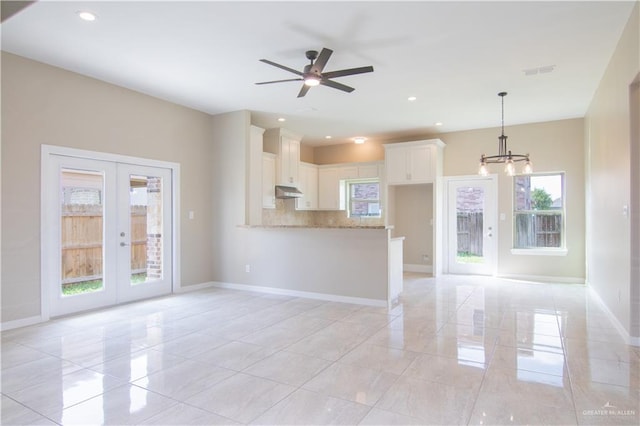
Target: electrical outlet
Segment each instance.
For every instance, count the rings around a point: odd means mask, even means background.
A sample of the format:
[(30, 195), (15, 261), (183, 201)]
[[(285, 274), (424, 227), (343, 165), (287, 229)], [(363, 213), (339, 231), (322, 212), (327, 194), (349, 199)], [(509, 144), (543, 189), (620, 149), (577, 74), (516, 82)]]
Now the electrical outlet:
[(425, 254), (421, 257), (423, 258), (423, 262), (429, 262), (430, 260), (429, 256)]
[(251, 272), (251, 268), (249, 264), (246, 264), (245, 267), (245, 272), (249, 273)]

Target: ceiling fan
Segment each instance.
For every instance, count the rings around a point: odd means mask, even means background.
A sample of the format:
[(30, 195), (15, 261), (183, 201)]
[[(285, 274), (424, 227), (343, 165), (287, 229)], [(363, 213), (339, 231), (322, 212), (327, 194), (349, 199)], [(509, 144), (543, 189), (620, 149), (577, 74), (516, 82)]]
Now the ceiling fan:
[(350, 93), (356, 89), (331, 80), (334, 78), (364, 73), (373, 72), (373, 67), (369, 66), (326, 72), (322, 72), (329, 59), (333, 52), (331, 49), (323, 48), (319, 55), (316, 50), (310, 50), (305, 53), (308, 60), (310, 60), (310, 64), (306, 65), (302, 72), (271, 61), (266, 59), (260, 59), (260, 61), (290, 72), (301, 77), (296, 78), (255, 83), (258, 85), (295, 81), (305, 81), (297, 97), (302, 97), (306, 95), (310, 87), (321, 85), (330, 87)]

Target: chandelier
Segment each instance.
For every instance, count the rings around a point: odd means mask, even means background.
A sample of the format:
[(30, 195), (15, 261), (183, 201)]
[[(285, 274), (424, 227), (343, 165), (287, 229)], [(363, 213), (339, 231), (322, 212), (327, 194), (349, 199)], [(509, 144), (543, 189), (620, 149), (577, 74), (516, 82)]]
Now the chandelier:
[(514, 163), (519, 162), (525, 162), (522, 172), (524, 174), (532, 174), (532, 165), (528, 154), (524, 155), (520, 154), (514, 154), (509, 150), (507, 148), (507, 137), (504, 133), (504, 98), (507, 94), (507, 92), (501, 92), (497, 95), (501, 97), (502, 107), (502, 128), (501, 135), (498, 137), (499, 141), (499, 149), (497, 155), (487, 156), (483, 153), (480, 160), (479, 174), (486, 177), (489, 173), (489, 172), (486, 164), (501, 163), (505, 164), (505, 172), (510, 176), (515, 176), (515, 168)]

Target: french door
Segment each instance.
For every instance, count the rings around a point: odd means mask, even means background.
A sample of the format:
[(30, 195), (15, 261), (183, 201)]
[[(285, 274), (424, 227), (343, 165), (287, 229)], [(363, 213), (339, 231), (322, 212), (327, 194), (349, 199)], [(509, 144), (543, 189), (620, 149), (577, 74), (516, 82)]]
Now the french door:
[(494, 275), (496, 273), (497, 257), (496, 184), (496, 177), (473, 178), (452, 178), (447, 181), (447, 213), (448, 233), (447, 244), (448, 272), (454, 274)]
[(43, 233), (43, 254), (46, 258), (43, 264), (43, 286), (47, 287), (49, 295), (49, 315), (56, 316), (169, 293), (172, 289), (172, 169), (154, 167), (60, 155), (48, 155), (47, 177), (43, 182), (47, 195), (43, 198), (47, 227)]

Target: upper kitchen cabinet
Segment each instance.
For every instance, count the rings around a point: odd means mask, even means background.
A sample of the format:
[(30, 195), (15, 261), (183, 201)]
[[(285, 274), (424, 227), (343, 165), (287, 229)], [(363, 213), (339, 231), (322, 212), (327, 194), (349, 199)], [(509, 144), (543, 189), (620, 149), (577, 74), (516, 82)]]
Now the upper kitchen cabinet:
[(436, 177), (442, 175), (442, 155), (445, 144), (439, 139), (427, 140), (388, 144), (384, 144), (385, 154), (385, 164), (387, 184), (392, 185), (399, 185), (429, 183), (433, 183)]
[(250, 135), (248, 148), (247, 165), (247, 176), (248, 182), (246, 194), (246, 208), (245, 223), (251, 225), (260, 225), (262, 222), (262, 202), (261, 202), (263, 171), (263, 139), (264, 129), (252, 125), (250, 128)]
[(285, 129), (279, 128), (267, 129), (264, 134), (264, 151), (272, 153), (277, 156), (276, 167), (276, 184), (281, 185), (297, 187), (299, 184), (300, 145), (301, 137)]
[(346, 182), (350, 180), (375, 179), (380, 177), (383, 166), (381, 162), (373, 162), (369, 163), (349, 163), (326, 165), (318, 166), (318, 210), (346, 210)]
[(325, 167), (321, 166), (318, 170), (318, 210), (341, 210), (340, 179), (340, 169), (335, 166)]
[(318, 207), (318, 165), (301, 162), (299, 166), (300, 182), (299, 190), (303, 193), (302, 197), (296, 199), (296, 210), (316, 210)]
[(275, 195), (275, 184), (276, 162), (276, 157), (274, 154), (263, 152), (262, 175), (262, 208), (274, 209), (276, 208)]

